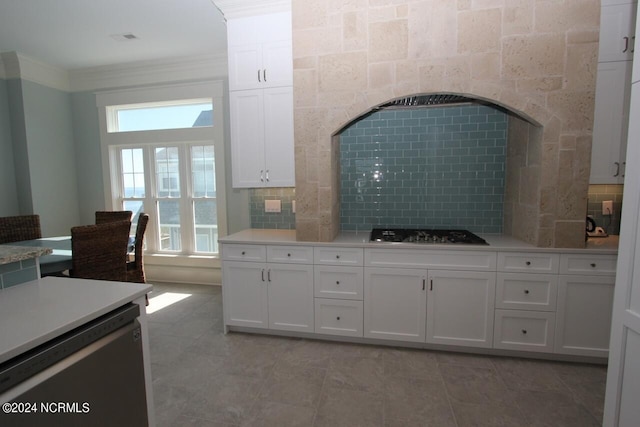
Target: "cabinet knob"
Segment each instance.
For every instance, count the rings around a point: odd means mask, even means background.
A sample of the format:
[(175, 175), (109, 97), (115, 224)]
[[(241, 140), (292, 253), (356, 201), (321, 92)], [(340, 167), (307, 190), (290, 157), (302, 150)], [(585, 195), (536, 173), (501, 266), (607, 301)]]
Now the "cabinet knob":
[(336, 281), (336, 285), (340, 285), (340, 281)]
[(527, 334), (527, 330), (526, 329), (522, 329), (521, 333), (522, 331), (522, 334), (526, 334), (525, 335)]
[(246, 253), (247, 252), (243, 251), (242, 250), (241, 255), (245, 255)]
[(526, 261), (526, 265), (529, 266), (531, 265), (531, 262), (530, 261)]
[(288, 252), (287, 257), (291, 257), (291, 254), (289, 253)]
[(340, 320), (340, 316), (338, 316), (335, 318), (339, 321)]
[(336, 255), (336, 259), (340, 259), (340, 255)]
[(596, 263), (592, 263), (589, 265), (593, 268), (597, 267), (596, 266)]
[(529, 294), (531, 292), (527, 289), (525, 289), (524, 292), (525, 294)]

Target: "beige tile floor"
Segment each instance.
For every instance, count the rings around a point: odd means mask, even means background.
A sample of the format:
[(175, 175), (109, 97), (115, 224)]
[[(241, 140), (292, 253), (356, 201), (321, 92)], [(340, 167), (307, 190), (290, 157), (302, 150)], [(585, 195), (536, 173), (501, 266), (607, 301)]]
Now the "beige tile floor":
[(453, 353), (275, 337), (237, 333), (223, 334), (221, 292), (219, 287), (188, 285), (155, 285), (152, 297), (168, 292), (191, 294), (188, 298), (149, 315), (153, 383), (158, 426), (422, 426), (445, 427), (487, 426), (584, 427), (601, 425), (606, 375), (604, 366), (542, 361), (515, 358), (478, 356)]

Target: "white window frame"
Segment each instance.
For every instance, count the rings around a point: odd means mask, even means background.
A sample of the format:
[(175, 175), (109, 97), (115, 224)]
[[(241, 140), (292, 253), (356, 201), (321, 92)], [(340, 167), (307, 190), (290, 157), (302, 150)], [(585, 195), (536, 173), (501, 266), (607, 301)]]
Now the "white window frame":
[[(120, 148), (130, 148), (178, 145), (184, 154), (194, 145), (213, 145), (216, 162), (215, 171), (218, 236), (223, 238), (227, 233), (226, 202), (225, 192), (226, 184), (225, 174), (224, 129), (225, 112), (222, 81), (206, 82), (110, 91), (96, 93), (96, 103), (98, 108), (105, 194), (105, 205), (107, 209), (114, 209), (119, 202), (120, 162), (118, 158)], [(108, 114), (108, 108), (113, 106), (163, 102), (212, 98), (214, 117), (213, 126), (160, 130), (121, 132), (109, 132), (109, 121), (114, 119), (115, 114)], [(146, 258), (161, 257), (163, 263), (188, 266), (199, 266), (197, 259), (219, 258), (218, 254), (193, 253), (189, 250), (195, 246), (195, 235), (191, 238), (182, 241), (182, 252), (164, 252), (160, 250), (157, 216), (155, 214), (149, 222), (146, 234)], [(155, 207), (146, 207), (147, 200), (155, 198), (155, 176), (150, 176), (150, 187), (146, 187), (145, 209), (155, 211)], [(191, 165), (187, 168), (181, 168), (181, 186), (190, 185), (191, 177), (187, 176), (190, 172)], [(144, 164), (146, 176), (151, 170), (151, 150), (145, 150)], [(185, 200), (191, 201), (192, 197), (188, 194), (181, 194)], [(183, 161), (190, 161), (190, 153), (186, 156), (182, 156)], [(189, 224), (183, 222), (184, 226), (193, 226), (193, 221), (189, 219)]]

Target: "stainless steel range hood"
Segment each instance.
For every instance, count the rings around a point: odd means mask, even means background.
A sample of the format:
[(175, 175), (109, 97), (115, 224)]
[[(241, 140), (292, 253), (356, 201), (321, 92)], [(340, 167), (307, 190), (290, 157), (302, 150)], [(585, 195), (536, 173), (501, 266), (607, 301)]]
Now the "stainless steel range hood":
[(453, 94), (431, 94), (427, 95), (415, 95), (394, 100), (381, 105), (373, 110), (388, 109), (414, 108), (427, 107), (434, 107), (446, 105), (474, 103), (481, 103), (478, 99), (470, 98), (464, 96)]

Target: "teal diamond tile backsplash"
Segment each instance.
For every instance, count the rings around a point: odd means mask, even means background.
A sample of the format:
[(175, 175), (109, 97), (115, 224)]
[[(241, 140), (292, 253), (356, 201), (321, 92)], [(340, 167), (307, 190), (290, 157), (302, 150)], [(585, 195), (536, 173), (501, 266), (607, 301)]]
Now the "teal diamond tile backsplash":
[(419, 227), (462, 228), (481, 233), (502, 233), (505, 166), (507, 135), (507, 114), (492, 107), (476, 105), (403, 110), (384, 110), (375, 112), (345, 129), (340, 138), (341, 178), (341, 230), (368, 230), (374, 227)]

